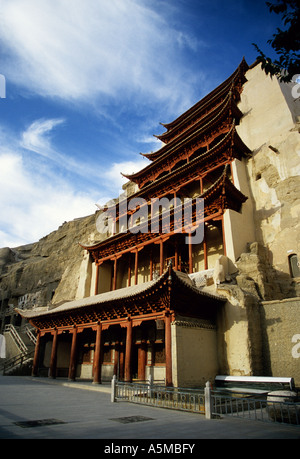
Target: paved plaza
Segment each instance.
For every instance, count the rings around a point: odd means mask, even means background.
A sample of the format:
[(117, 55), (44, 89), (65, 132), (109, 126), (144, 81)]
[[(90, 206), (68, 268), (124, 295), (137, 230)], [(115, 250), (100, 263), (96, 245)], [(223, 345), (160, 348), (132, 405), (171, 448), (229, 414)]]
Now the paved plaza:
[(0, 439), (103, 439), (103, 447), (111, 448), (113, 439), (115, 448), (118, 440), (130, 440), (143, 439), (183, 441), (193, 444), (188, 440), (207, 439), (300, 439), (300, 427), (240, 419), (230, 418), (207, 420), (203, 415), (145, 406), (124, 402), (111, 403), (109, 385), (92, 385), (91, 383), (69, 382), (62, 380), (51, 380), (43, 378), (0, 376)]

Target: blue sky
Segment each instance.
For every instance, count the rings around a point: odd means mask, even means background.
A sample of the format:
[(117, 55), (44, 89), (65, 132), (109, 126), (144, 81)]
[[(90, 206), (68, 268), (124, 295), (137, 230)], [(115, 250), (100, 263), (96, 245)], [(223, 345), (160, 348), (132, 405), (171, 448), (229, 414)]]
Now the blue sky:
[(65, 221), (95, 213), (96, 207), (119, 195), (123, 181), (121, 173), (132, 173), (146, 166), (148, 161), (139, 154), (157, 150), (161, 146), (153, 135), (165, 132), (160, 123), (170, 122), (212, 90), (233, 72), (244, 56), (249, 64), (253, 63), (257, 54), (251, 43), (255, 42), (272, 56), (270, 46), (266, 43), (280, 23), (278, 16), (270, 13), (263, 0), (84, 0), (0, 0), (0, 74), (4, 75), (6, 83), (6, 98), (0, 98), (0, 247), (14, 247), (36, 241), (55, 229)]

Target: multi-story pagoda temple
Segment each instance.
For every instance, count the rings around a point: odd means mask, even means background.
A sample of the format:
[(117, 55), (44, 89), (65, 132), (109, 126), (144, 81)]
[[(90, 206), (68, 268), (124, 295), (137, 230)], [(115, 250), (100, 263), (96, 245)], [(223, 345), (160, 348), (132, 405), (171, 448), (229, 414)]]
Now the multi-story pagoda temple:
[[(234, 74), (214, 91), (177, 119), (166, 126), (168, 132), (158, 137), (166, 144), (156, 152), (144, 156), (151, 160), (150, 164), (138, 173), (125, 176), (137, 185), (138, 190), (130, 196), (129, 204), (122, 199), (113, 209), (107, 209), (107, 215), (114, 219), (111, 237), (97, 244), (90, 246), (83, 246), (91, 255), (98, 269), (95, 286), (95, 294), (139, 283), (139, 275), (143, 282), (152, 280), (155, 271), (161, 276), (171, 260), (176, 271), (191, 273), (213, 268), (218, 255), (226, 255), (226, 242), (223, 215), (227, 208), (239, 212), (247, 198), (234, 184), (232, 169), (232, 163), (250, 155), (250, 151), (240, 138), (235, 128), (242, 116), (237, 106), (245, 79), (246, 63), (244, 59)], [(107, 285), (103, 271), (111, 273), (111, 285)], [(181, 221), (184, 217), (182, 210), (191, 215), (188, 221)], [(128, 223), (129, 231), (124, 232), (122, 222)], [(164, 211), (168, 212), (168, 218), (164, 218)], [(188, 234), (191, 238), (186, 244)], [(200, 241), (199, 234), (204, 234)], [(204, 206), (199, 205), (202, 199)]]
[[(236, 322), (242, 328), (240, 305), (236, 299), (238, 295), (222, 288), (222, 283), (231, 281), (231, 275), (237, 271), (236, 260), (254, 239), (253, 203), (247, 178), (247, 163), (252, 153), (239, 134), (240, 123), (245, 114), (241, 109), (241, 97), (249, 68), (244, 58), (233, 74), (214, 90), (171, 123), (163, 124), (167, 131), (157, 137), (163, 144), (157, 151), (144, 155), (150, 163), (136, 174), (126, 175), (132, 193), (121, 196), (114, 205), (108, 206), (96, 215), (107, 234), (91, 245), (81, 244), (85, 254), (85, 266), (79, 282), (81, 293), (77, 299), (47, 309), (19, 311), (37, 330), (37, 342), (33, 367), (33, 375), (49, 372), (50, 376), (64, 375), (70, 378), (89, 378), (98, 383), (115, 375), (124, 381), (145, 380), (151, 375), (155, 380), (162, 380), (168, 385), (197, 385), (214, 378), (217, 373), (228, 372), (227, 337)], [(252, 374), (262, 363), (254, 355), (259, 345), (248, 344), (254, 338), (252, 326), (239, 329), (241, 348), (247, 349), (240, 370), (241, 374)], [(257, 312), (251, 304), (252, 318), (248, 313), (247, 320), (257, 320)], [(234, 314), (228, 318), (234, 308)]]

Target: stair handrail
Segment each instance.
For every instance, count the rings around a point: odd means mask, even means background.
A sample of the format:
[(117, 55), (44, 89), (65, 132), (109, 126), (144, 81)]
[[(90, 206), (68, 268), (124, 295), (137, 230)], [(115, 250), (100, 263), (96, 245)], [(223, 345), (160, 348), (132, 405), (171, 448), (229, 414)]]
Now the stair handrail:
[(19, 334), (15, 328), (12, 324), (6, 324), (4, 332), (8, 332), (13, 339), (15, 343), (21, 352), (26, 353), (28, 352), (28, 348), (27, 347), (21, 338)]
[(7, 368), (9, 368), (15, 365), (15, 362), (17, 362), (21, 360), (24, 356), (25, 355), (22, 351), (22, 353), (16, 355), (10, 358), (6, 359), (2, 362), (1, 362), (0, 366), (0, 370), (4, 370)]
[(24, 353), (23, 352), (9, 359), (7, 359), (1, 364), (0, 369), (3, 370), (3, 374), (4, 376), (7, 372), (7, 371), (22, 365), (28, 361), (33, 358), (34, 352), (35, 351), (32, 351)]
[(26, 325), (25, 330), (27, 336), (28, 336), (32, 343), (36, 344), (37, 340), (36, 336), (35, 336), (30, 328)]

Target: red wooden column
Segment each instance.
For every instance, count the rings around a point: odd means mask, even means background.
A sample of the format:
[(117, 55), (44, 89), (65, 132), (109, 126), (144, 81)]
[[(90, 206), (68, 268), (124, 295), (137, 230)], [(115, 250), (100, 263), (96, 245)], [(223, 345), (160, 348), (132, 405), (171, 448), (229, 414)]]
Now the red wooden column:
[(150, 281), (154, 280), (153, 279), (153, 253), (151, 248), (150, 257)]
[(117, 282), (117, 258), (115, 258), (114, 263), (114, 267), (113, 282), (113, 290), (116, 290)]
[(177, 272), (178, 270), (178, 241), (176, 241), (175, 244), (175, 264), (174, 268)]
[(99, 276), (99, 265), (100, 264), (96, 263), (96, 272), (95, 287), (95, 295), (99, 294), (98, 293)]
[(34, 357), (32, 369), (32, 376), (38, 376), (38, 366), (39, 362), (40, 344), (40, 340), (41, 336), (40, 335), (40, 331), (38, 331), (37, 336), (37, 341), (36, 341)]
[(160, 243), (160, 275), (164, 274), (163, 273), (163, 268), (164, 268), (163, 264), (164, 260), (163, 247), (163, 240), (161, 240)]
[(131, 254), (129, 254), (128, 261), (128, 286), (131, 286)]
[(93, 384), (101, 384), (101, 367), (102, 369), (101, 362), (101, 350), (102, 344), (101, 340), (102, 334), (102, 325), (100, 321), (97, 325), (96, 338), (95, 352), (94, 359), (94, 371)]
[(145, 379), (146, 373), (147, 353), (147, 347), (145, 341), (143, 340), (138, 349), (138, 379), (142, 381), (146, 380)]
[(193, 273), (193, 269), (192, 252), (192, 236), (190, 232), (189, 234), (188, 241), (189, 257), (189, 274)]
[(118, 355), (119, 361), (119, 370), (117, 376), (120, 380), (124, 379), (124, 347), (120, 345), (119, 348), (119, 353), (118, 351), (119, 357)]
[(199, 177), (200, 183), (200, 194), (204, 193), (203, 192), (203, 178), (201, 177)]
[(173, 385), (172, 380), (172, 360), (171, 339), (171, 315), (168, 313), (166, 313), (165, 318), (165, 347), (166, 369), (166, 386), (171, 386)]
[(119, 359), (120, 351), (119, 353), (120, 346), (118, 341), (117, 340), (115, 344), (114, 357), (114, 365), (113, 376), (114, 374), (117, 378), (117, 380), (119, 376), (118, 373)]
[(56, 378), (56, 374), (57, 354), (57, 345), (58, 331), (56, 328), (53, 333), (53, 339), (52, 346), (50, 363), (49, 374), (49, 378), (51, 378), (55, 379)]
[(132, 323), (131, 319), (128, 319), (127, 328), (126, 340), (125, 359), (125, 373), (124, 378), (125, 382), (131, 382), (131, 364), (132, 344)]
[(68, 379), (74, 381), (75, 381), (76, 375), (76, 360), (77, 340), (77, 329), (78, 328), (74, 327), (72, 333), (73, 336), (72, 337), (71, 352), (70, 357), (69, 370)]
[(138, 255), (139, 251), (137, 250), (136, 249), (135, 256), (135, 285), (137, 285), (138, 281)]

